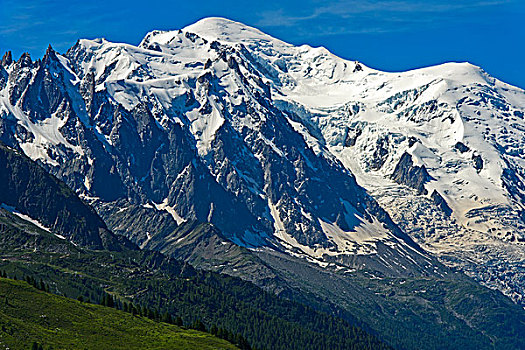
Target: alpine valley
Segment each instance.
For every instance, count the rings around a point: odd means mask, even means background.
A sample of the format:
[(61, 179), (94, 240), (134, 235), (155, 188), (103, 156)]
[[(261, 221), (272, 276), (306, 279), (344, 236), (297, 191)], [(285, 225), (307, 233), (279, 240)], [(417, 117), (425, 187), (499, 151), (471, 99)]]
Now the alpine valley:
[[(206, 328), (219, 323), (258, 348), (273, 349), (337, 348), (362, 349), (525, 349), (525, 168), (525, 92), (492, 77), (480, 68), (467, 63), (452, 63), (400, 73), (386, 73), (337, 57), (323, 47), (293, 46), (240, 23), (220, 18), (206, 18), (181, 30), (149, 32), (138, 46), (109, 42), (104, 39), (80, 40), (63, 55), (49, 47), (44, 57), (35, 61), (26, 53), (15, 61), (7, 51), (0, 64), (0, 255), (0, 269), (45, 279), (60, 294), (92, 296), (110, 292), (116, 299), (152, 306), (190, 321), (201, 320)], [(187, 290), (209, 291), (206, 298), (180, 296)], [(275, 331), (275, 340), (263, 333), (264, 326)], [(252, 324), (259, 316), (264, 322)]]

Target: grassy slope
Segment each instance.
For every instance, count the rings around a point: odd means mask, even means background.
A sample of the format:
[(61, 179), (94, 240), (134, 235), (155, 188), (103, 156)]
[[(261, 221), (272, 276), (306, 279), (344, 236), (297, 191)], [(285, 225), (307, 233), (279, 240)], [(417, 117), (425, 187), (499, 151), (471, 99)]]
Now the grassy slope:
[(235, 349), (234, 346), (209, 334), (192, 330), (185, 330), (173, 325), (155, 322), (145, 318), (139, 317), (107, 307), (78, 302), (74, 300), (40, 291), (23, 282), (0, 278), (0, 349), (7, 345), (11, 349), (28, 349), (35, 342), (58, 349), (223, 349)]

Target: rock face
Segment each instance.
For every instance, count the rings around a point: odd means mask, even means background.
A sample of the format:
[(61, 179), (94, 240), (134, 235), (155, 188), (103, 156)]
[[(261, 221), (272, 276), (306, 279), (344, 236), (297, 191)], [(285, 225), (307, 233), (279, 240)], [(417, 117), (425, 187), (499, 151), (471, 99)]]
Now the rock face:
[(431, 199), (433, 200), (437, 207), (441, 209), (448, 217), (452, 214), (452, 210), (448, 205), (444, 198), (435, 190), (434, 190), (431, 195)]
[[(309, 131), (295, 111), (279, 109), (274, 102), (272, 84), (263, 74), (273, 74), (246, 44), (210, 38), (209, 25), (242, 26), (233, 22), (211, 20), (181, 31), (149, 33), (138, 47), (99, 40), (81, 40), (62, 56), (49, 47), (42, 61), (32, 62), (28, 55), (24, 55), (16, 62), (6, 63), (7, 83), (2, 92), (2, 140), (25, 153), (67, 184), (92, 204), (113, 230), (144, 246), (156, 235), (166, 235), (184, 221), (210, 222), (214, 224), (228, 240), (244, 247), (279, 247), (283, 249), (298, 249), (314, 260), (328, 260), (352, 266), (360, 264), (343, 256), (348, 254), (375, 255), (378, 242), (388, 242), (384, 249), (404, 260), (412, 249), (421, 249), (394, 224), (386, 212), (357, 183), (352, 173), (322, 145), (310, 143)], [(251, 28), (248, 36), (260, 41), (268, 37)], [(386, 156), (386, 148), (377, 153), (377, 167)], [(289, 50), (300, 50), (290, 45), (271, 40)], [(421, 269), (432, 263), (418, 257)]]
[(424, 165), (420, 166), (414, 165), (412, 159), (411, 155), (405, 152), (402, 156), (395, 168), (391, 178), (398, 183), (411, 187), (417, 190), (418, 194), (427, 194), (428, 192), (425, 188), (425, 184), (432, 179)]
[(473, 154), (472, 157), (472, 159), (474, 167), (478, 173), (483, 169), (483, 160), (481, 156)]
[(459, 141), (455, 144), (454, 148), (455, 147), (459, 152), (463, 153), (467, 152), (471, 149), (463, 143)]
[[(112, 229), (144, 247), (150, 243), (169, 251), (156, 237), (169, 237), (182, 222), (211, 222), (229, 242), (251, 249), (273, 249), (334, 269), (363, 269), (370, 266), (386, 275), (399, 275), (405, 267), (415, 274), (442, 269), (405, 232), (453, 264), (519, 300), (515, 280), (502, 272), (484, 276), (483, 264), (498, 256), (513, 264), (525, 260), (516, 245), (523, 238), (525, 201), (524, 125), (525, 97), (523, 91), (493, 79), (479, 68), (468, 64), (453, 63), (402, 73), (383, 73), (357, 62), (340, 59), (323, 48), (290, 45), (239, 23), (212, 17), (178, 31), (152, 31), (136, 46), (100, 40), (80, 40), (62, 56), (49, 47), (43, 59), (33, 62), (27, 53), (15, 61), (6, 53), (0, 67), (0, 140), (40, 163), (49, 172), (65, 182), (94, 207)], [(488, 252), (477, 270), (467, 263), (481, 250)]]
[(83, 202), (63, 183), (48, 173), (25, 156), (0, 144), (0, 165), (3, 170), (0, 174), (0, 202), (3, 208), (20, 215), (24, 219), (28, 217), (43, 229), (60, 235), (64, 238), (84, 247), (95, 249), (121, 250), (126, 247), (133, 249), (133, 245), (117, 237), (109, 231), (103, 221), (92, 208)]

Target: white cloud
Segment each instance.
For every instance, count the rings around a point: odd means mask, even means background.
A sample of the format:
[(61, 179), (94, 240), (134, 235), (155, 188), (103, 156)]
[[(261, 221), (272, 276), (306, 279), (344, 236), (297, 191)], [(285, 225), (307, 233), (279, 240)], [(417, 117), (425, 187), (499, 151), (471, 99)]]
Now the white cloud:
[(294, 4), (293, 9), (284, 7), (260, 13), (256, 25), (263, 27), (294, 27), (298, 36), (310, 36), (315, 29), (315, 35), (327, 35), (372, 32), (393, 32), (409, 30), (416, 25), (427, 24), (457, 18), (459, 14), (472, 13), (479, 10), (515, 2), (519, 0), (483, 0), (442, 1), (434, 0), (421, 1), (393, 0), (374, 1), (366, 0), (341, 0), (333, 2), (320, 2), (315, 0), (310, 2), (305, 1), (299, 9)]

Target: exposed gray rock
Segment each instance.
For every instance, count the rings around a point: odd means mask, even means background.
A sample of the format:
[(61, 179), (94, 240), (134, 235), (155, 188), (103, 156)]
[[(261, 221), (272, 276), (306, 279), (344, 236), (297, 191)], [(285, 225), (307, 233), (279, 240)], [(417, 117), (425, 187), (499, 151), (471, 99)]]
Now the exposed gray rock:
[(0, 64), (4, 67), (5, 67), (9, 66), (12, 62), (12, 55), (11, 51), (7, 51), (3, 56), (1, 61)]
[(452, 215), (452, 210), (449, 206), (445, 200), (441, 195), (441, 194), (434, 189), (431, 195), (431, 197), (435, 204), (448, 216)]
[(475, 169), (476, 169), (478, 173), (483, 169), (483, 160), (481, 156), (482, 155), (474, 154), (472, 155), (473, 165)]
[(425, 184), (432, 179), (428, 173), (424, 165), (422, 166), (414, 166), (411, 155), (405, 152), (400, 159), (396, 166), (391, 178), (398, 183), (403, 184), (409, 187), (413, 188), (417, 190), (419, 194), (425, 194), (428, 192), (425, 188)]
[(458, 150), (459, 152), (464, 153), (469, 151), (471, 149), (463, 143), (459, 141), (455, 144), (454, 148)]
[(410, 136), (408, 139), (408, 143), (409, 147), (411, 147), (418, 142), (419, 142), (419, 139), (413, 136)]
[(109, 231), (103, 221), (91, 207), (83, 202), (62, 182), (51, 175), (24, 155), (0, 144), (0, 165), (3, 170), (0, 174), (0, 202), (15, 210), (36, 220), (52, 231), (79, 245), (93, 249), (121, 250), (125, 247), (134, 248), (127, 240), (119, 238)]
[(383, 137), (378, 138), (376, 142), (376, 146), (373, 154), (373, 158), (370, 161), (370, 166), (372, 170), (379, 170), (383, 165), (387, 159), (389, 154), (388, 147), (389, 140), (386, 135)]
[(344, 146), (346, 147), (350, 147), (355, 145), (357, 139), (362, 133), (362, 129), (356, 126), (357, 127), (351, 128), (347, 127), (345, 128), (344, 141)]

